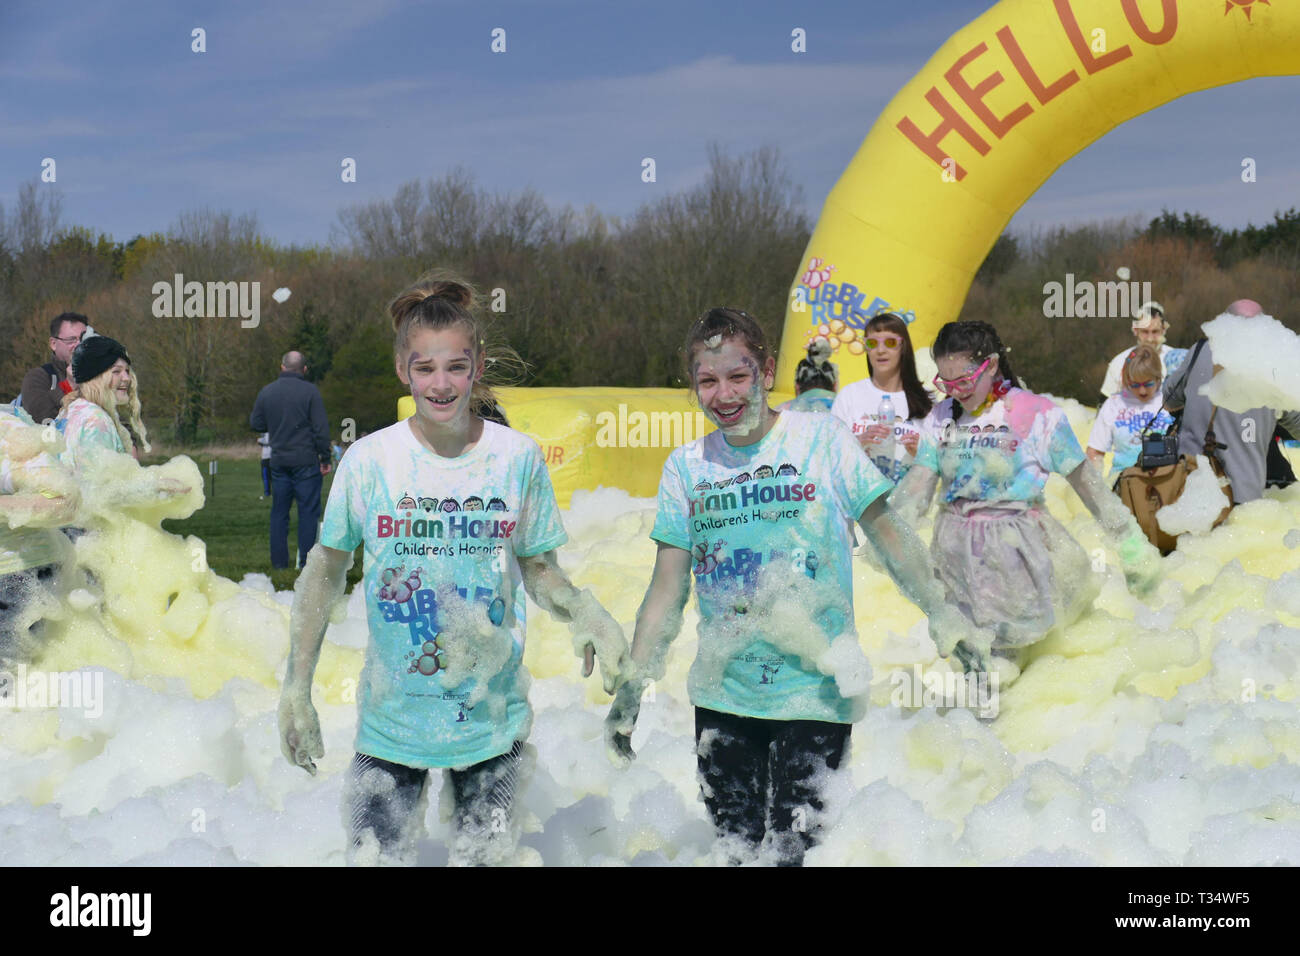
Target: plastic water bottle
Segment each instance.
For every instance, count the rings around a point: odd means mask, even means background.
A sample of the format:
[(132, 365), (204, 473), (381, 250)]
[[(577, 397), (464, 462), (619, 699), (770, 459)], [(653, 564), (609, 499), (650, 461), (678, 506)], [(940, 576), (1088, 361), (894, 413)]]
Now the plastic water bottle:
[(889, 428), (889, 435), (877, 444), (875, 457), (883, 473), (892, 479), (894, 470), (895, 447), (894, 428), (896, 416), (892, 401), (889, 395), (885, 394), (880, 403), (877, 414), (878, 422)]

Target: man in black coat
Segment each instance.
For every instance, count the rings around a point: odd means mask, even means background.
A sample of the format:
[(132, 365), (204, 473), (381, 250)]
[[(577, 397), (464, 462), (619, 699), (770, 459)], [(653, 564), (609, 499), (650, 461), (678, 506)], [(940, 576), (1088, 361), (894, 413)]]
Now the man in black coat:
[(51, 350), (51, 361), (40, 367), (29, 370), (24, 376), (21, 387), (21, 405), (37, 423), (56, 418), (60, 411), (63, 397), (66, 392), (63, 384), (68, 382), (70, 358), (88, 327), (88, 317), (74, 312), (65, 312), (51, 320), (49, 345)]
[(271, 564), (278, 569), (289, 567), (287, 543), (290, 507), (295, 499), (298, 504), (298, 552), (300, 565), (315, 544), (320, 517), (323, 476), (330, 471), (331, 453), (327, 415), (319, 390), (303, 376), (307, 368), (301, 352), (291, 351), (283, 356), (279, 378), (259, 391), (250, 419), (250, 427), (257, 432), (269, 432), (272, 452), (269, 466), (272, 494), (270, 533)]

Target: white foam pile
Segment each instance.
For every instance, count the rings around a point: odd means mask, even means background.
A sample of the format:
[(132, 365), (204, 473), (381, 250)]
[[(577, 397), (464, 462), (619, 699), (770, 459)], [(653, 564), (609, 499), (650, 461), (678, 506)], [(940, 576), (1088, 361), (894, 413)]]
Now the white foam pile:
[[(979, 862), (1145, 864), (1300, 863), (1300, 721), (1295, 700), (1300, 681), (1300, 487), (1238, 508), (1228, 523), (1165, 559), (1165, 580), (1144, 604), (1127, 594), (1117, 560), (1067, 484), (1054, 477), (1047, 491), (1051, 510), (1083, 542), (1104, 582), (1096, 607), (1070, 628), (1043, 641), (1020, 679), (1002, 691), (998, 719), (983, 723), (967, 710), (893, 706), (891, 675), (914, 666), (941, 670), (919, 612), (864, 561), (856, 570), (855, 599), (863, 649), (871, 663), (873, 705), (853, 730), (852, 755), (839, 786), (826, 843), (809, 854), (808, 864), (955, 864)], [(276, 727), (278, 683), (287, 649), (288, 592), (272, 593), (264, 577), (234, 585), (191, 563), (192, 545), (135, 520), (78, 542), (79, 558), (107, 575), (113, 563), (132, 599), (67, 606), (58, 639), (35, 667), (63, 671), (89, 667), (103, 675), (102, 715), (71, 707), (7, 709), (0, 716), (0, 842), (8, 864), (338, 864), (345, 857), (340, 798), (356, 720), (355, 693), (366, 626), (358, 594), (349, 599), (346, 618), (331, 625), (315, 684), (327, 752), (314, 779), (281, 758)], [(551, 865), (706, 863), (713, 840), (695, 780), (692, 712), (683, 694), (697, 627), (693, 609), (633, 739), (640, 758), (625, 772), (607, 763), (600, 737), (606, 699), (596, 679), (580, 682), (567, 628), (532, 609), (528, 645), (537, 769), (523, 796), (525, 857)], [(653, 503), (603, 491), (577, 495), (565, 519), (571, 538), (561, 562), (579, 587), (589, 587), (629, 630), (653, 565)], [(445, 862), (447, 831), (434, 790), (419, 856), (426, 863)]]

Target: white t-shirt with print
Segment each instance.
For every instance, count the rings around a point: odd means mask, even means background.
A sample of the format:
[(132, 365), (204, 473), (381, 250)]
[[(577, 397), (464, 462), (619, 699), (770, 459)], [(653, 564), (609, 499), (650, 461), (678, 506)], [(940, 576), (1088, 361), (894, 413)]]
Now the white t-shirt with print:
[(919, 435), (920, 419), (911, 415), (905, 391), (885, 393), (868, 378), (847, 385), (839, 391), (831, 408), (831, 413), (849, 426), (855, 437), (861, 435), (872, 425), (880, 421), (879, 406), (887, 394), (893, 405), (895, 415), (894, 430), (894, 455), (890, 462), (875, 453), (880, 446), (868, 446), (865, 450), (878, 469), (895, 484), (902, 479), (915, 460), (904, 444), (903, 439), (905, 435)]
[(1163, 395), (1158, 391), (1145, 403), (1137, 401), (1126, 389), (1108, 398), (1100, 408), (1087, 442), (1088, 447), (1103, 452), (1114, 452), (1110, 477), (1112, 481), (1126, 468), (1136, 463), (1141, 447), (1140, 434), (1150, 426), (1150, 434), (1163, 434), (1174, 422), (1172, 415), (1163, 409)]

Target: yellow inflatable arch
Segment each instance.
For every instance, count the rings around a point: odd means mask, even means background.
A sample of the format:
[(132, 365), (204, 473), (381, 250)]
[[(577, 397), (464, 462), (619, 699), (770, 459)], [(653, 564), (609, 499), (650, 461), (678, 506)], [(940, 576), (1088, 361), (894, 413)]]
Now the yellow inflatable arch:
[(828, 197), (791, 290), (779, 357), (778, 384), (791, 383), (796, 365), (812, 337), (824, 334), (834, 345), (842, 385), (868, 376), (861, 343), (861, 327), (870, 316), (887, 309), (905, 315), (916, 347), (928, 347), (939, 327), (957, 317), (976, 271), (1013, 214), (1061, 164), (1119, 124), (1185, 94), (1254, 77), (1300, 73), (1300, 2), (1281, 0), (1004, 0), (952, 36), (887, 106)]
[[(867, 377), (860, 332), (870, 316), (886, 309), (903, 313), (918, 347), (928, 346), (939, 326), (957, 316), (978, 267), (1018, 208), (1063, 162), (1121, 123), (1187, 93), (1254, 77), (1300, 73), (1300, 0), (1003, 0), (953, 36), (889, 103), (827, 199), (791, 291), (782, 338), (774, 403), (791, 396), (795, 366), (812, 337), (824, 334), (834, 343), (841, 385)], [(672, 448), (711, 429), (683, 389), (503, 389), (502, 403), (513, 425), (541, 443), (561, 507), (568, 507), (574, 491), (612, 485), (639, 496), (654, 496), (663, 462)], [(398, 416), (412, 414), (412, 399), (403, 398)]]

